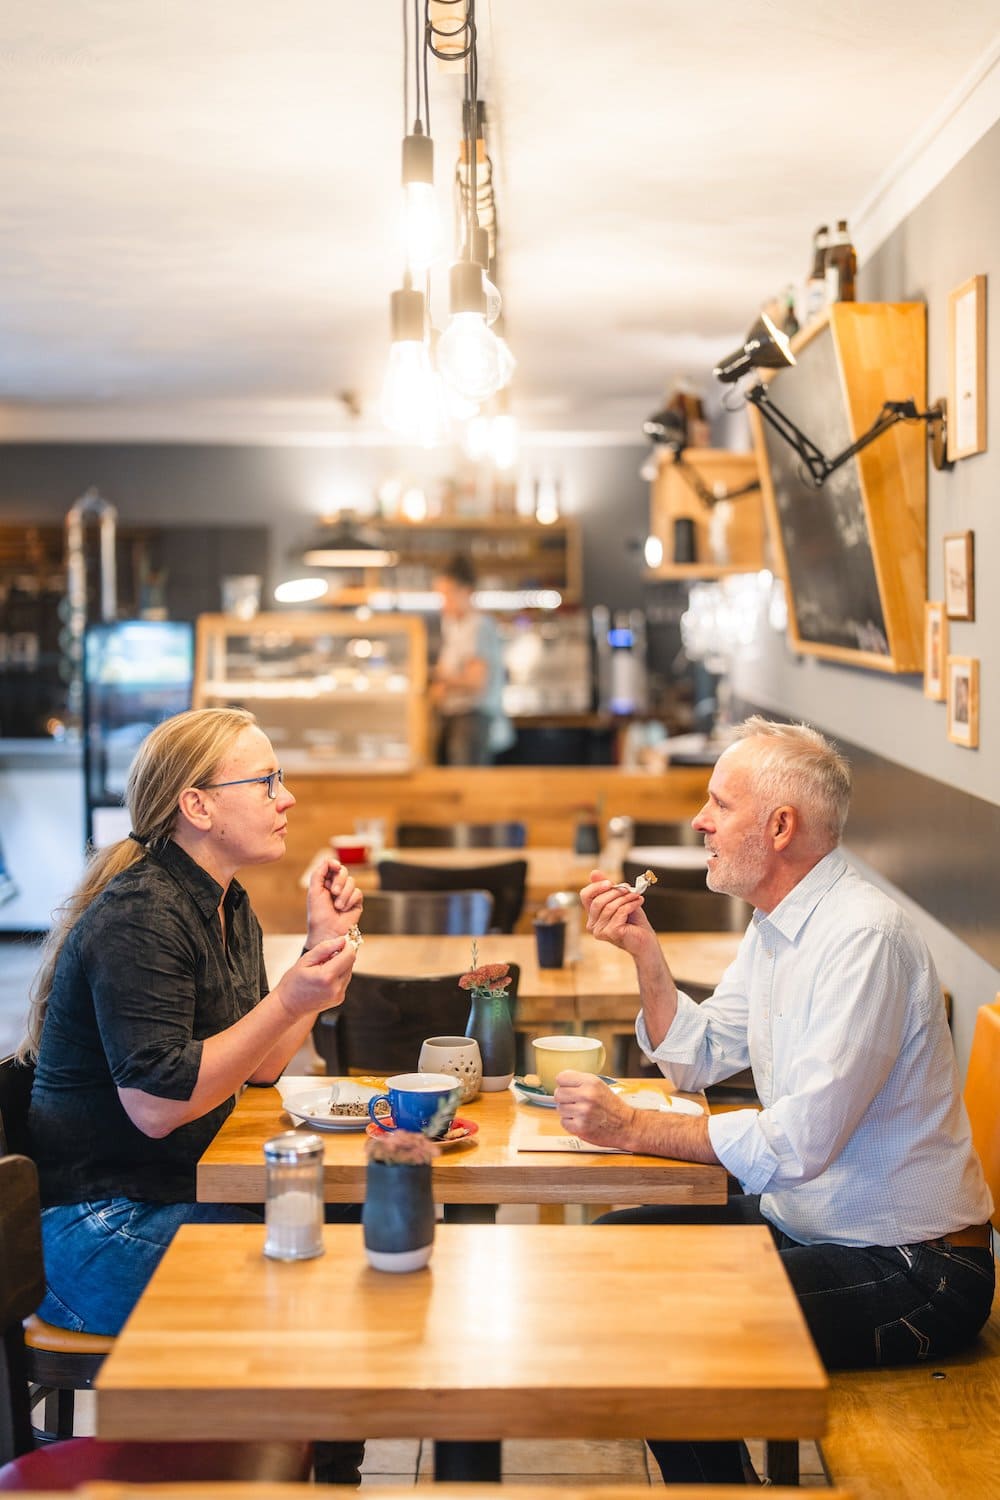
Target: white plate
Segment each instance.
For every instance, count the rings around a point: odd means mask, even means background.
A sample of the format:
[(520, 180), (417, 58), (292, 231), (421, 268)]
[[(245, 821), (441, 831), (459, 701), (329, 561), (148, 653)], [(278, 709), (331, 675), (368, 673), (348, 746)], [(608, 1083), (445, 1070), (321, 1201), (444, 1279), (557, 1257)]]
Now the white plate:
[[(295, 1096), (283, 1101), (284, 1110), (295, 1119), (308, 1124), (317, 1130), (336, 1131), (363, 1131), (371, 1121), (367, 1111), (363, 1115), (351, 1116), (335, 1116), (329, 1112), (332, 1079), (324, 1088), (316, 1087), (308, 1093)], [(385, 1090), (347, 1081), (339, 1081), (339, 1091), (338, 1102), (366, 1102)]]
[[(557, 1106), (554, 1097), (538, 1087), (527, 1085), (521, 1080), (514, 1078), (509, 1087), (519, 1102), (552, 1109)], [(604, 1075), (599, 1075), (602, 1081), (619, 1094), (622, 1090), (622, 1085), (614, 1078)]]
[(701, 1115), (705, 1112), (696, 1101), (677, 1096), (666, 1096), (655, 1090), (643, 1090), (632, 1093), (627, 1093), (622, 1096), (624, 1101), (636, 1108), (691, 1115)]

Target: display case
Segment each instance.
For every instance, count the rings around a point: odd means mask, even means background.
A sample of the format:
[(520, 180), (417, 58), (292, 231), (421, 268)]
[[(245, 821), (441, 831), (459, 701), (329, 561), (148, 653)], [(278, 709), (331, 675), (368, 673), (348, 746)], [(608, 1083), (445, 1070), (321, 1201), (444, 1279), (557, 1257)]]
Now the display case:
[(285, 772), (321, 771), (325, 773), (396, 772), (419, 767), (426, 759), (427, 731), (426, 703), (427, 649), (425, 625), (419, 617), (398, 615), (358, 618), (354, 613), (329, 611), (312, 613), (263, 613), (246, 622), (226, 615), (201, 615), (197, 625), (194, 706), (235, 705), (252, 711), (271, 740)]

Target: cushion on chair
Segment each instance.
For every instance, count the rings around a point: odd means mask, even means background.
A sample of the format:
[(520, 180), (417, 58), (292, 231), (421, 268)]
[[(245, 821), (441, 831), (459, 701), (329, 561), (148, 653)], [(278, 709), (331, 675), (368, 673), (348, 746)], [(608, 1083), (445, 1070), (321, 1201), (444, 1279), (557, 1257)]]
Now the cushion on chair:
[(104, 1355), (110, 1352), (115, 1341), (113, 1336), (82, 1332), (77, 1332), (53, 1325), (35, 1314), (24, 1320), (24, 1341), (27, 1348), (55, 1352), (61, 1354), (87, 1354)]
[(200, 1481), (252, 1481), (291, 1482), (308, 1480), (313, 1451), (309, 1443), (243, 1443), (209, 1442), (175, 1443), (110, 1442), (89, 1438), (79, 1438), (55, 1443), (25, 1455), (0, 1468), (0, 1492), (67, 1491), (87, 1482), (107, 1481), (137, 1484)]

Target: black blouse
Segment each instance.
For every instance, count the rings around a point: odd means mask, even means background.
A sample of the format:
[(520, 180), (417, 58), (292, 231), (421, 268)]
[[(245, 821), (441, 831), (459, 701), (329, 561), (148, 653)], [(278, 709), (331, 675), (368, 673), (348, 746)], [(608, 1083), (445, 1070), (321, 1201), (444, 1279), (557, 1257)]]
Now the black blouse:
[(223, 889), (174, 842), (166, 840), (110, 883), (71, 929), (58, 963), (43, 1029), (29, 1116), (32, 1148), (40, 1174), (43, 1206), (123, 1196), (142, 1201), (194, 1201), (196, 1163), (235, 1104), (232, 1098), (162, 1139), (149, 1138), (132, 1123), (118, 1099), (117, 1087), (132, 1087), (166, 1099), (190, 1099), (197, 1081), (204, 1040), (232, 1026), (267, 993), (260, 928), (243, 888), (233, 880), (225, 896), (226, 945), (217, 913)]

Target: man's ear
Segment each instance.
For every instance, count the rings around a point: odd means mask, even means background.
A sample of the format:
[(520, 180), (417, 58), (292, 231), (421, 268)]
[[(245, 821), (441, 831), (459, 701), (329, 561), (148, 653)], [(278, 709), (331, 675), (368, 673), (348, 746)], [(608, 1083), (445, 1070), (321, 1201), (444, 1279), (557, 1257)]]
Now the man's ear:
[(190, 787), (181, 792), (178, 799), (178, 808), (181, 820), (186, 822), (191, 828), (201, 832), (206, 832), (211, 828), (212, 816), (206, 797), (201, 789)]
[(799, 816), (796, 808), (789, 804), (776, 808), (769, 819), (768, 829), (775, 851), (783, 851), (788, 847), (800, 826)]

